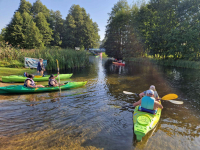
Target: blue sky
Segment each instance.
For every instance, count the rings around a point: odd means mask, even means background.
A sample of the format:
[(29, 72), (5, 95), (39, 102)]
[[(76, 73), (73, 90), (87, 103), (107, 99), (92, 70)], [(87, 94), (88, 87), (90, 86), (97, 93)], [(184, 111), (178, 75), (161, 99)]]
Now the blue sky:
[[(105, 33), (105, 27), (107, 24), (108, 16), (109, 18), (108, 13), (110, 13), (112, 8), (118, 1), (119, 0), (41, 0), (42, 3), (47, 6), (48, 9), (51, 9), (55, 11), (58, 10), (61, 12), (63, 18), (65, 18), (67, 15), (71, 6), (74, 4), (78, 5), (77, 4), (86, 9), (86, 12), (89, 13), (93, 21), (97, 22), (97, 23), (99, 26), (100, 32), (99, 30), (99, 34), (101, 37), (101, 41), (104, 37)], [(20, 2), (20, 0), (0, 0), (0, 30), (6, 26), (10, 21), (13, 16), (15, 11), (18, 9)], [(137, 1), (143, 1), (141, 0), (127, 0), (129, 4), (129, 5), (134, 3)], [(26, 0), (33, 4), (36, 0)]]

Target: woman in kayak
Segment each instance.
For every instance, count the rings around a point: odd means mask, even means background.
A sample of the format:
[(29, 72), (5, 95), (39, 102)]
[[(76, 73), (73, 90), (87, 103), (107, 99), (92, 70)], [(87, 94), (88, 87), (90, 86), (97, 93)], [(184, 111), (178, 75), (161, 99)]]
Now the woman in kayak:
[(42, 77), (45, 70), (44, 64), (43, 63), (43, 59), (41, 58), (40, 57), (37, 68), (38, 74), (40, 71), (40, 73)]
[(34, 88), (41, 87), (45, 87), (42, 85), (36, 85), (34, 81), (33, 82), (34, 75), (30, 75), (32, 74), (28, 75), (28, 78), (25, 80), (24, 85), (26, 87)]
[(52, 75), (54, 74), (50, 75), (49, 80), (49, 84), (50, 88), (52, 86), (56, 87), (54, 86), (61, 86), (65, 84), (59, 84), (55, 78), (59, 75), (59, 71), (56, 76)]
[[(149, 89), (149, 90), (153, 90), (154, 92), (154, 97), (158, 102), (160, 100), (159, 96), (156, 90), (154, 85), (151, 85)], [(147, 95), (147, 92), (146, 94), (147, 91), (145, 91), (139, 94), (140, 98), (142, 98), (142, 97)]]
[(140, 107), (151, 110), (156, 110), (158, 108), (163, 109), (162, 103), (161, 105), (158, 101), (155, 100), (154, 95), (154, 91), (152, 90), (147, 90), (146, 93), (146, 95), (141, 99), (137, 102), (136, 101), (133, 105), (134, 107), (140, 105), (142, 106)]

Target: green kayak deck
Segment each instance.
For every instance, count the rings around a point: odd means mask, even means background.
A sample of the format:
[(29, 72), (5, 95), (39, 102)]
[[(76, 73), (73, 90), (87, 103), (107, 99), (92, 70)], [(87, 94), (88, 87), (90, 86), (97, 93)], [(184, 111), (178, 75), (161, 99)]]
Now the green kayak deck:
[(61, 90), (65, 90), (73, 88), (75, 88), (83, 86), (88, 82), (86, 81), (84, 82), (68, 82), (68, 83), (64, 85), (59, 87), (60, 86), (54, 87), (47, 87), (41, 88), (43, 87), (36, 88), (32, 88), (26, 87), (22, 85), (13, 85), (2, 87), (0, 87), (0, 94), (17, 94), (34, 93), (48, 92), (55, 91), (59, 91), (61, 87)]
[[(2, 76), (2, 82), (10, 83), (9, 82), (23, 83), (27, 77), (15, 75), (10, 75), (12, 76)], [(50, 76), (51, 75), (47, 75), (44, 77), (40, 77), (38, 78), (39, 77), (36, 78), (35, 76), (34, 80), (35, 82), (48, 81)], [(59, 74), (60, 79), (63, 80), (61, 79), (66, 79), (70, 78), (73, 74)], [(59, 77), (55, 78), (58, 79), (58, 78)]]
[(156, 126), (160, 118), (161, 114), (161, 110), (159, 107), (156, 114), (155, 115), (150, 113), (144, 112), (138, 110), (139, 106), (136, 106), (134, 111), (133, 118), (134, 128), (134, 132), (136, 136), (137, 141), (141, 141), (144, 136), (151, 130)]

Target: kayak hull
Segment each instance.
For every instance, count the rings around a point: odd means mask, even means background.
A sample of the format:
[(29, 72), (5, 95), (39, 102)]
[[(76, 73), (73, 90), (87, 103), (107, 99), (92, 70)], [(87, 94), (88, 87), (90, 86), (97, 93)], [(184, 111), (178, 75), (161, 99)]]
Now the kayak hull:
[(26, 87), (22, 85), (13, 85), (2, 87), (0, 87), (0, 94), (18, 94), (35, 93), (40, 93), (44, 92), (59, 91), (60, 89), (63, 90), (67, 90), (73, 88), (75, 88), (83, 86), (88, 82), (86, 81), (84, 82), (68, 82), (68, 83), (64, 85), (59, 87), (60, 86), (54, 87), (47, 87), (41, 88), (43, 87), (36, 88), (32, 88)]
[(156, 126), (159, 121), (161, 114), (161, 110), (159, 107), (156, 114), (154, 115), (155, 114), (146, 113), (148, 112), (143, 112), (138, 110), (139, 106), (136, 106), (135, 110), (134, 111), (133, 119), (134, 127), (134, 132), (136, 136), (136, 139), (137, 141), (141, 141), (144, 136)]
[[(12, 76), (2, 76), (2, 82), (8, 83), (11, 82), (24, 83), (24, 82), (27, 77), (15, 75), (10, 75)], [(35, 82), (48, 81), (50, 76), (51, 75), (47, 75), (44, 77), (38, 77), (40, 78), (35, 77), (34, 80)], [(60, 79), (63, 80), (61, 79), (66, 79), (70, 78), (73, 74), (59, 74)], [(59, 77), (55, 78), (58, 79), (58, 78)]]
[(126, 66), (125, 65), (124, 63), (113, 62), (113, 64), (122, 66)]

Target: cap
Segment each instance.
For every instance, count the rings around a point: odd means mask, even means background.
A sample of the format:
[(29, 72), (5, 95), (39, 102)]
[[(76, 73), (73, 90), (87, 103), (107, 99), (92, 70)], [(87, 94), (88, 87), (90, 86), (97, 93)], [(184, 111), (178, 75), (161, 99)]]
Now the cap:
[(150, 90), (156, 91), (154, 90), (156, 90), (154, 85), (152, 85), (150, 86)]
[(147, 90), (147, 94), (154, 95), (154, 91), (152, 90)]

